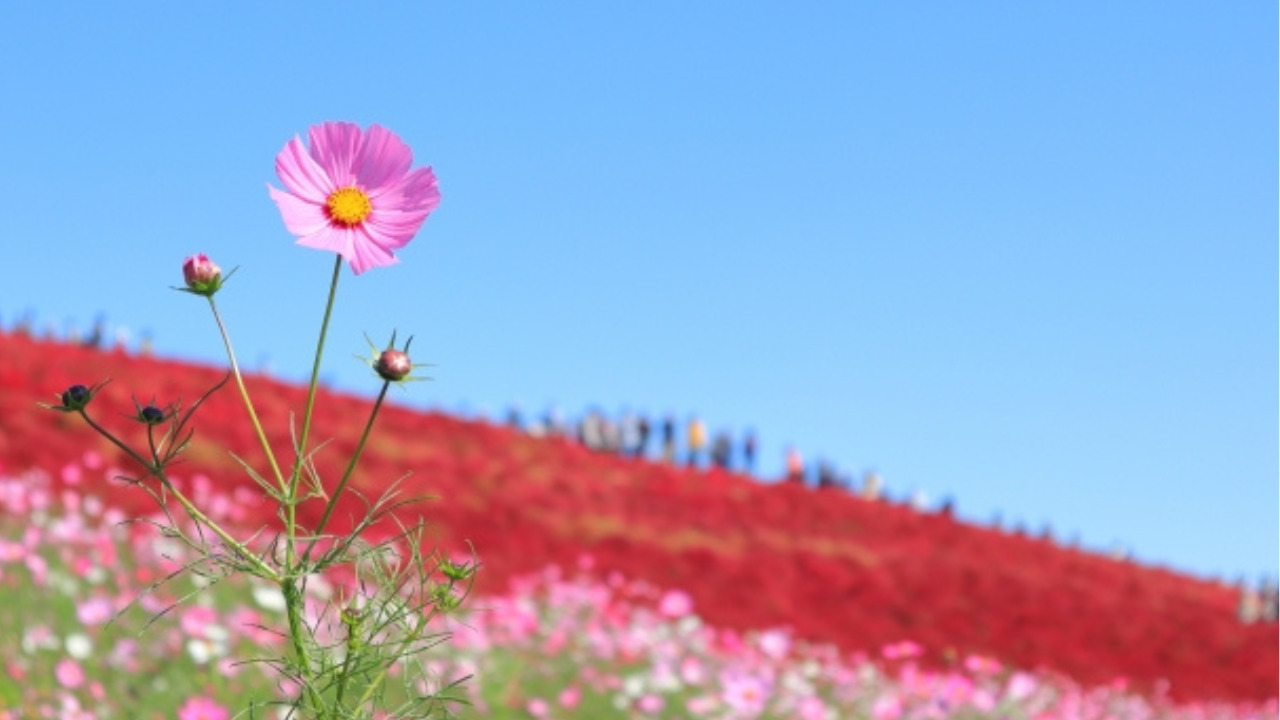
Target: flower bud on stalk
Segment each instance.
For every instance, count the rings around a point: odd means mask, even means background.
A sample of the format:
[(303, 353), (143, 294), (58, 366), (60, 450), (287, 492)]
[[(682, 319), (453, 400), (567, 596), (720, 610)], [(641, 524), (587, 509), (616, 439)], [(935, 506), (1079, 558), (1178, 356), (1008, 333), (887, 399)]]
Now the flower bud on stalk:
[(453, 581), (461, 581), (466, 579), (474, 573), (474, 566), (463, 563), (457, 563), (446, 559), (440, 563), (440, 569), (445, 576)]
[(148, 405), (139, 409), (136, 418), (140, 422), (147, 425), (157, 425), (165, 420), (166, 414), (163, 410), (152, 405)]
[(221, 268), (213, 262), (203, 253), (186, 258), (183, 264), (183, 273), (185, 284), (190, 292), (207, 297), (211, 296), (221, 288), (223, 281)]
[(412, 364), (408, 355), (403, 351), (392, 349), (388, 349), (381, 352), (375, 365), (375, 370), (382, 379), (392, 382), (400, 381), (407, 377), (412, 370)]
[(81, 384), (77, 384), (70, 387), (61, 395), (61, 399), (63, 408), (69, 411), (78, 411), (86, 407), (93, 397), (93, 392), (87, 387)]

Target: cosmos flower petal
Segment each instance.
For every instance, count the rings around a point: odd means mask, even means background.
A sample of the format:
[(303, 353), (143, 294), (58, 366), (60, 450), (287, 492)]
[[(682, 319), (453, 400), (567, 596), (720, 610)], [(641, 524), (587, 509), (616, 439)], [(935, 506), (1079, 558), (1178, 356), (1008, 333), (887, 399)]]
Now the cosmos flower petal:
[(300, 236), (311, 235), (328, 226), (330, 222), (323, 211), (323, 206), (303, 199), (290, 193), (282, 191), (268, 185), (269, 194), (276, 203), (279, 209), (286, 228), (292, 233)]
[(327, 224), (315, 233), (299, 237), (296, 244), (314, 249), (331, 251), (339, 254), (350, 261), (354, 255), (354, 233), (349, 229), (336, 227)]
[(276, 159), (276, 170), (287, 190), (303, 199), (322, 204), (335, 187), (326, 170), (315, 161), (296, 136), (287, 143)]
[(355, 160), (354, 168), (360, 184), (370, 197), (376, 198), (388, 189), (392, 187), (409, 173), (412, 160), (412, 151), (396, 135), (377, 124), (373, 124), (369, 128)]
[(420, 228), (426, 217), (425, 213), (416, 214), (406, 213), (386, 213), (372, 215), (360, 230), (365, 232), (371, 241), (388, 250), (396, 250), (405, 247)]
[(414, 169), (394, 186), (389, 188), (381, 195), (377, 197), (379, 207), (395, 208), (400, 210), (419, 209), (429, 212), (435, 209), (441, 199), (437, 179), (431, 167)]
[(330, 190), (359, 184), (359, 180), (356, 175), (354, 162), (362, 142), (362, 134), (358, 125), (341, 122), (332, 122), (312, 127), (309, 132), (310, 151), (317, 163), (326, 169), (334, 185)]
[(427, 216), (427, 212), (423, 211), (415, 212), (374, 212), (362, 228), (367, 231), (369, 236), (384, 247), (391, 249), (398, 249), (404, 247), (420, 229)]
[[(352, 268), (353, 272), (357, 275), (361, 274), (371, 267), (386, 266), (400, 262), (392, 252), (371, 239), (366, 235), (364, 243), (358, 240), (353, 243), (354, 249), (352, 256), (346, 256)], [(368, 228), (362, 227), (359, 233), (363, 234)]]

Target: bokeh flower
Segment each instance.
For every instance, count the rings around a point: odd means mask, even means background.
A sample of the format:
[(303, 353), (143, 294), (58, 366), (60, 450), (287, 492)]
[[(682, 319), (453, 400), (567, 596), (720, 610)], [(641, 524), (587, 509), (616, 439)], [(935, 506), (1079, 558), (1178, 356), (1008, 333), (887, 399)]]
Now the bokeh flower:
[(60, 685), (64, 687), (73, 689), (78, 687), (84, 683), (85, 679), (85, 674), (81, 665), (74, 660), (68, 658), (64, 658), (57, 663), (55, 669), (55, 676)]
[(178, 712), (178, 720), (228, 720), (229, 714), (227, 709), (213, 700), (203, 697), (192, 697), (187, 700)]
[(436, 178), (430, 167), (411, 169), (412, 151), (393, 133), (374, 123), (365, 132), (353, 123), (329, 122), (311, 127), (306, 148), (297, 136), (288, 142), (276, 158), (276, 170), (286, 190), (267, 186), (289, 231), (298, 236), (298, 245), (336, 252), (346, 259), (357, 276), (372, 267), (390, 265), (399, 261), (392, 252), (406, 246), (441, 199)]

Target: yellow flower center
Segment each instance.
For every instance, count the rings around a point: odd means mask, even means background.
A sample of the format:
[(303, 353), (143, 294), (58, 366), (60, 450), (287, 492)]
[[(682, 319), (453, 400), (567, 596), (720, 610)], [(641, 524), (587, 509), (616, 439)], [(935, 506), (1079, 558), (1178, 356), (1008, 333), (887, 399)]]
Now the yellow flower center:
[(326, 214), (333, 223), (347, 227), (351, 227), (359, 224), (365, 220), (372, 211), (372, 206), (369, 197), (361, 190), (353, 186), (338, 189), (329, 195), (326, 201)]

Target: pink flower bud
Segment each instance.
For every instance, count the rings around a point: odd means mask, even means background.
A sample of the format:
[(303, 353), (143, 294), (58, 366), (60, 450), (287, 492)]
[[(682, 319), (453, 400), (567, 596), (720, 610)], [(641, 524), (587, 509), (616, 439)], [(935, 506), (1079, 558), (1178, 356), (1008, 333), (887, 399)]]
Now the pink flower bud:
[(210, 296), (221, 288), (222, 280), (221, 268), (202, 253), (186, 258), (183, 264), (183, 275), (187, 287), (191, 292), (202, 295)]
[(412, 370), (412, 366), (409, 356), (403, 351), (392, 349), (388, 349), (381, 352), (375, 365), (375, 369), (379, 376), (388, 381), (399, 381), (407, 377)]

